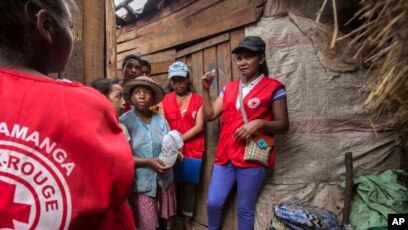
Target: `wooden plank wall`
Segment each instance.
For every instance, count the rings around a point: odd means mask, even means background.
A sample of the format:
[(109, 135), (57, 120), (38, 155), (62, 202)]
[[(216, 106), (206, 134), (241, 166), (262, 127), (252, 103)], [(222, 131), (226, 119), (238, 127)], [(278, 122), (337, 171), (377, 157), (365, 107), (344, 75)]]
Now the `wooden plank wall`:
[[(202, 89), (201, 76), (206, 72), (210, 66), (216, 66), (218, 75), (211, 88), (211, 95), (213, 100), (216, 99), (222, 87), (228, 82), (239, 77), (231, 55), (231, 51), (244, 36), (244, 29), (241, 28), (225, 34), (221, 37), (228, 38), (228, 40), (218, 39), (210, 39), (201, 43), (196, 44), (186, 49), (176, 52), (176, 60), (185, 62), (188, 66), (190, 71), (193, 84), (199, 94), (202, 94)], [(204, 156), (204, 162), (201, 183), (198, 187), (197, 202), (194, 220), (196, 224), (196, 229), (200, 229), (204, 226), (207, 226), (207, 218), (206, 207), (207, 193), (214, 162), (216, 147), (218, 143), (220, 123), (218, 119), (206, 124), (206, 152)], [(223, 225), (223, 229), (237, 229), (235, 193), (229, 197), (226, 205)], [(187, 49), (193, 52), (186, 54)], [(180, 53), (185, 54), (184, 56), (179, 56)], [(178, 194), (180, 198), (184, 194)], [(159, 81), (154, 76), (155, 81)], [(215, 44), (215, 41), (221, 41)], [(207, 44), (213, 44), (208, 47)], [(166, 73), (164, 76), (167, 77)]]
[[(260, 17), (266, 0), (181, 0), (167, 9), (157, 15), (152, 15), (149, 22), (146, 18), (118, 29), (116, 34), (117, 44), (117, 70), (121, 69), (122, 61), (125, 56), (129, 54), (135, 54), (143, 56), (170, 50), (175, 49), (179, 50), (190, 46), (199, 41), (221, 35), (221, 34), (257, 21)], [(155, 72), (157, 67), (152, 66)], [(171, 62), (176, 59), (166, 61)]]
[[(117, 50), (116, 76), (121, 76), (121, 67), (123, 58), (130, 54), (136, 54), (149, 61), (152, 67), (152, 78), (164, 88), (167, 84), (167, 71), (170, 64), (177, 60), (185, 62), (189, 67), (193, 84), (199, 94), (201, 94), (201, 77), (211, 65), (217, 68), (218, 75), (211, 89), (212, 99), (216, 99), (221, 88), (228, 82), (239, 77), (233, 61), (231, 50), (238, 45), (239, 41), (244, 37), (244, 26), (256, 22), (260, 17), (266, 0), (179, 0), (176, 5), (171, 5), (159, 13), (116, 30)], [(206, 229), (207, 223), (206, 203), (207, 193), (214, 162), (216, 147), (218, 143), (220, 124), (218, 119), (206, 124), (206, 150), (201, 183), (198, 188), (196, 211), (194, 217), (195, 229)], [(229, 197), (226, 205), (222, 229), (237, 229), (235, 193)], [(183, 229), (179, 221), (176, 229)], [(182, 198), (182, 193), (177, 195)]]
[[(77, 9), (72, 12), (73, 20), (73, 28), (74, 48), (70, 59), (66, 67), (65, 71), (51, 76), (58, 77), (63, 77), (71, 80), (80, 82), (84, 84), (88, 84), (94, 80), (105, 76), (105, 1), (95, 0), (76, 0)], [(114, 63), (116, 65), (115, 60)]]

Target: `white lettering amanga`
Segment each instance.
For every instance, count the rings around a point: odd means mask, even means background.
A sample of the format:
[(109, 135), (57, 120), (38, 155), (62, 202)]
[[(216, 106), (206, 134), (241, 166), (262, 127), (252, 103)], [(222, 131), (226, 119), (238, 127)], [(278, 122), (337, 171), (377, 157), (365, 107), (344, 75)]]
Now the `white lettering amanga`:
[(65, 161), (67, 157), (67, 153), (64, 150), (60, 149), (56, 149), (53, 153), (53, 158), (54, 158), (56, 162), (60, 163), (64, 163), (64, 161)]
[(39, 138), (39, 133), (35, 131), (36, 132), (34, 132), (25, 139), (25, 141), (30, 142), (30, 141), (34, 143), (36, 145), (34, 146), (39, 146), (39, 142), (40, 136)]
[(7, 126), (5, 122), (1, 122), (0, 125), (0, 134), (2, 133), (6, 136), (10, 136), (10, 133)]
[(73, 162), (68, 162), (70, 163), (65, 163), (61, 164), (61, 167), (65, 169), (66, 169), (67, 173), (67, 174), (69, 177), (74, 169), (75, 165)]
[(55, 147), (56, 145), (56, 144), (54, 141), (51, 145), (50, 142), (50, 141), (48, 137), (46, 137), (41, 143), (39, 147), (42, 149), (46, 148), (45, 149), (45, 150), (49, 155)]
[[(17, 138), (32, 143), (37, 147), (44, 150), (48, 154), (52, 154), (52, 159), (57, 163), (59, 163), (60, 167), (66, 170), (66, 176), (70, 176), (73, 171), (75, 167), (75, 163), (71, 162), (66, 162), (68, 156), (67, 152), (62, 149), (56, 148), (57, 144), (53, 142), (47, 137), (41, 140), (39, 132), (35, 131), (31, 133), (27, 132), (29, 131), (28, 127), (17, 125), (19, 124), (14, 124), (11, 130), (11, 126), (7, 126), (6, 122), (0, 122), (0, 134), (4, 134), (5, 136)], [(9, 164), (15, 164), (15, 162), (9, 162)], [(30, 170), (27, 167), (26, 170)]]
[(11, 134), (11, 136), (19, 139), (23, 139), (23, 141), (26, 137), (28, 129), (29, 128), (25, 127), (19, 128), (21, 127), (17, 124), (16, 123), (13, 127)]

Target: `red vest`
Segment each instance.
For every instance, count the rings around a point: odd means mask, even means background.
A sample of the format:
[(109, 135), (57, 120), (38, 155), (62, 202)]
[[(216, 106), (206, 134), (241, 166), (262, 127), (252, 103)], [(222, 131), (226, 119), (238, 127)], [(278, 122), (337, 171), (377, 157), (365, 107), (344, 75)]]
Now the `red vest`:
[(117, 117), (106, 97), (93, 89), (74, 82), (66, 82), (0, 69), (0, 229), (7, 228), (16, 229), (15, 221), (20, 222), (25, 229), (135, 229), (131, 211), (124, 202), (132, 186), (134, 166), (130, 147), (119, 126)]
[[(162, 102), (166, 120), (168, 121), (171, 130), (176, 130), (183, 134), (189, 130), (195, 125), (195, 121), (196, 115), (199, 109), (202, 105), (202, 97), (193, 92), (191, 98), (187, 111), (183, 117), (181, 114), (180, 109), (174, 92), (169, 92), (164, 98)], [(204, 132), (202, 131), (197, 135), (189, 141), (185, 142), (183, 147), (182, 152), (184, 156), (189, 157), (200, 159), (202, 158), (202, 154), (204, 151)]]
[[(215, 164), (224, 164), (231, 160), (233, 164), (239, 167), (261, 167), (261, 165), (243, 160), (246, 142), (234, 138), (233, 135), (236, 130), (244, 124), (242, 117), (241, 110), (236, 108), (236, 102), (238, 97), (240, 80), (229, 82), (225, 87), (223, 102), (221, 120), (221, 131), (216, 153)], [(256, 119), (273, 120), (273, 115), (271, 111), (272, 96), (276, 89), (283, 85), (278, 81), (271, 78), (264, 77), (244, 98), (243, 104), (249, 121)], [(269, 167), (273, 167), (275, 160), (275, 148), (273, 148), (269, 160)]]

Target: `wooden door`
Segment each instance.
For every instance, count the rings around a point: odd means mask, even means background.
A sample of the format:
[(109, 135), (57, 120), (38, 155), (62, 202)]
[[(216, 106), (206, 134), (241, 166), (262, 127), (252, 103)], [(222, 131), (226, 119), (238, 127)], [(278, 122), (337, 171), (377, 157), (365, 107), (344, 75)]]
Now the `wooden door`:
[[(191, 73), (191, 79), (198, 94), (202, 95), (202, 87), (201, 78), (204, 73), (214, 66), (216, 67), (218, 76), (217, 75), (210, 91), (213, 101), (217, 98), (220, 91), (228, 81), (239, 78), (238, 73), (235, 67), (231, 50), (238, 45), (239, 41), (244, 37), (244, 29), (240, 29), (219, 36), (181, 50), (175, 51), (175, 60), (181, 61), (187, 64)], [(207, 222), (206, 203), (209, 184), (214, 163), (215, 153), (218, 142), (220, 127), (219, 119), (206, 123), (206, 130), (205, 143), (206, 151), (204, 157), (204, 161), (201, 182), (197, 190), (196, 210), (193, 219), (196, 224), (195, 229), (206, 229), (201, 227), (207, 226)], [(237, 229), (236, 207), (235, 196), (235, 191), (229, 198), (226, 204), (224, 214), (223, 229)], [(163, 86), (167, 85), (167, 73), (161, 73), (151, 76), (154, 80)], [(151, 67), (155, 67), (154, 62)], [(182, 197), (182, 194), (177, 195)]]

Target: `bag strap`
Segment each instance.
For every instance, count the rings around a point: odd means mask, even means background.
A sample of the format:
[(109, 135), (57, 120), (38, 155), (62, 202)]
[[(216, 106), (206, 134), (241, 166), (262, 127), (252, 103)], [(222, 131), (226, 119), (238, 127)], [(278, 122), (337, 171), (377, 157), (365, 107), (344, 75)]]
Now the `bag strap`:
[(239, 100), (240, 108), (242, 116), (243, 119), (245, 124), (249, 123), (248, 122), (248, 120), (243, 104), (243, 100), (242, 79), (239, 83)]

